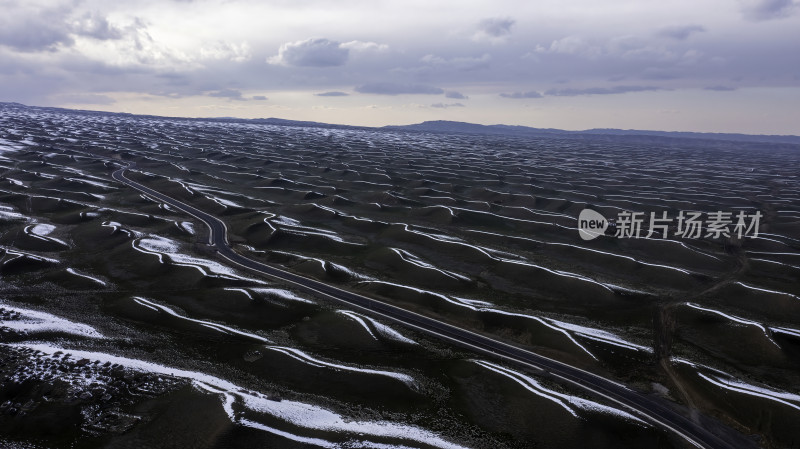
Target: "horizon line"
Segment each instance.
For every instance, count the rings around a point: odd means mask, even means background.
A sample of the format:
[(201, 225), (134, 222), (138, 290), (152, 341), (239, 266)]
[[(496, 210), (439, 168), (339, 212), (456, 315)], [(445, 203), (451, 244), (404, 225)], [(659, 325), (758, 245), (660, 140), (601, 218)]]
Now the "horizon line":
[[(594, 131), (598, 134), (622, 136), (626, 134), (611, 134), (603, 131), (613, 131), (625, 133), (646, 133), (644, 134), (627, 134), (628, 136), (637, 135), (643, 136), (650, 135), (661, 135), (665, 137), (682, 138), (724, 136), (787, 138), (797, 138), (799, 142), (766, 142), (773, 143), (800, 144), (800, 134), (760, 134), (710, 131), (692, 131), (622, 128), (612, 128), (608, 127), (600, 128), (574, 129), (550, 128), (539, 128), (526, 125), (499, 123), (490, 124), (439, 119), (412, 123), (377, 126), (334, 123), (305, 120), (290, 119), (279, 117), (266, 117), (250, 118), (230, 116), (196, 116), (145, 114), (120, 111), (111, 111), (55, 106), (48, 106), (30, 105), (12, 101), (0, 101), (1, 105), (16, 105), (28, 108), (53, 109), (76, 112), (125, 115), (141, 117), (150, 117), (168, 119), (238, 121), (248, 122), (263, 120), (272, 120), (288, 122), (294, 122), (296, 126), (304, 125), (311, 127), (318, 125), (330, 127), (368, 129), (373, 130), (395, 130), (425, 132), (438, 132), (469, 133), (465, 131), (453, 131), (414, 129), (410, 127), (434, 123), (445, 123), (476, 126), (497, 129), (501, 127), (518, 128), (544, 134), (590, 134)], [(283, 126), (294, 126), (290, 124), (283, 124)], [(282, 125), (277, 123), (271, 123), (280, 126)], [(504, 134), (497, 132), (493, 134)]]

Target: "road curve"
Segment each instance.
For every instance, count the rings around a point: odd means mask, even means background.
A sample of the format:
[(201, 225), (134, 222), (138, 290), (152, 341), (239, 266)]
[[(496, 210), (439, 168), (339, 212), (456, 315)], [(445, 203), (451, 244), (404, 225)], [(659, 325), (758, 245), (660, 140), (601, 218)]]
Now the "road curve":
[(359, 309), (461, 346), (528, 368), (533, 368), (547, 375), (578, 387), (590, 393), (604, 398), (620, 406), (646, 422), (675, 434), (693, 446), (712, 449), (737, 447), (757, 447), (754, 442), (736, 431), (718, 426), (713, 427), (726, 430), (723, 435), (714, 434), (702, 423), (693, 421), (673, 409), (662, 399), (644, 395), (614, 381), (501, 341), (460, 328), (414, 312), (261, 263), (243, 256), (232, 249), (227, 240), (227, 228), (221, 220), (192, 206), (156, 191), (125, 177), (125, 171), (136, 166), (132, 164), (112, 172), (112, 178), (157, 200), (170, 205), (204, 222), (210, 230), (209, 243), (217, 250), (218, 254), (234, 264), (255, 272), (284, 281), (302, 291)]

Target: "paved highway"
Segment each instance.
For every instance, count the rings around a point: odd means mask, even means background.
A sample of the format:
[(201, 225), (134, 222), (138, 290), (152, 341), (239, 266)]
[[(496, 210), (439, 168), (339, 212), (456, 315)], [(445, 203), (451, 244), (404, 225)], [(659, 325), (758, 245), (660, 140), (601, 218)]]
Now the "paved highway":
[(299, 290), (356, 308), (473, 350), (528, 368), (533, 368), (539, 372), (580, 388), (591, 394), (605, 398), (645, 421), (680, 436), (688, 445), (705, 448), (757, 447), (754, 442), (736, 431), (717, 425), (712, 426), (721, 434), (713, 433), (702, 423), (696, 422), (677, 412), (664, 400), (639, 393), (619, 383), (490, 337), (472, 332), (396, 306), (270, 266), (248, 258), (233, 250), (227, 241), (227, 228), (221, 220), (198, 209), (129, 179), (125, 175), (126, 170), (136, 165), (118, 169), (112, 175), (114, 179), (136, 189), (153, 198), (170, 205), (204, 222), (210, 229), (209, 242), (217, 251), (219, 255), (234, 264), (290, 284)]

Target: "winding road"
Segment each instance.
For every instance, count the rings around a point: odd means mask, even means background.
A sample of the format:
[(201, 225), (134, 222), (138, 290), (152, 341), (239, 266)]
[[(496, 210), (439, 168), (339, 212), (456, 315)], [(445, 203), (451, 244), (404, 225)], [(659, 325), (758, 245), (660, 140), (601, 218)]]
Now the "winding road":
[(738, 432), (701, 416), (698, 423), (680, 413), (661, 398), (645, 395), (614, 381), (487, 336), (475, 333), (399, 307), (264, 264), (246, 257), (233, 250), (227, 239), (227, 229), (223, 221), (192, 206), (149, 188), (126, 177), (124, 172), (136, 166), (132, 164), (112, 172), (113, 178), (157, 200), (170, 205), (204, 222), (210, 228), (209, 243), (219, 255), (233, 264), (287, 283), (301, 291), (355, 308), (414, 329), (463, 347), (530, 369), (532, 368), (545, 375), (580, 388), (592, 395), (599, 396), (622, 407), (639, 418), (655, 426), (674, 433), (689, 445), (702, 448), (740, 448), (758, 447), (755, 443)]

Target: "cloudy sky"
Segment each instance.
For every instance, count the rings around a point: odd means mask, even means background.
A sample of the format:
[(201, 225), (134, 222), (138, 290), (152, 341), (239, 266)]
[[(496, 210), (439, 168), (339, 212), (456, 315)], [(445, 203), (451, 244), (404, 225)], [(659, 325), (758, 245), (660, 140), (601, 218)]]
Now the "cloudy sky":
[(130, 0), (122, 3), (97, 0), (0, 0), (0, 101), (16, 101), (24, 104), (177, 116), (275, 117), (360, 125), (405, 124), (437, 119), (575, 129), (599, 127), (782, 134), (800, 134), (800, 0), (531, 0), (454, 1), (298, 0)]

